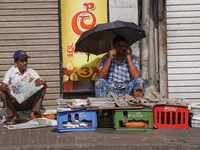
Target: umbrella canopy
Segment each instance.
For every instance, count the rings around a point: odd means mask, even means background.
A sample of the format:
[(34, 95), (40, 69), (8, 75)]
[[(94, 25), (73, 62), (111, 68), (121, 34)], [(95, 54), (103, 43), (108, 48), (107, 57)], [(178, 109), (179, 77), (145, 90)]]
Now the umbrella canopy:
[(125, 37), (127, 41), (127, 46), (130, 46), (137, 41), (145, 37), (146, 37), (145, 32), (144, 30), (134, 23), (132, 22), (127, 22), (119, 21), (120, 20), (108, 23), (100, 24), (99, 24), (93, 28), (84, 32), (80, 37), (78, 40), (75, 45), (75, 51), (85, 52), (97, 55), (108, 52), (111, 48), (112, 46), (112, 42), (115, 37), (119, 35)]

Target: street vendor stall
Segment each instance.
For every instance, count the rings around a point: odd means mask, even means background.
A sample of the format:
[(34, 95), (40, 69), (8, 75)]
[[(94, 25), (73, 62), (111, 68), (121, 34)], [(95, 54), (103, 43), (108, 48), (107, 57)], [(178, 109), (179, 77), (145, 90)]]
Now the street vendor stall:
[[(98, 124), (104, 127), (112, 127), (116, 130), (151, 130), (154, 128), (181, 128), (188, 129), (188, 103), (184, 100), (179, 100), (165, 99), (152, 87), (149, 88), (146, 88), (146, 93), (143, 98), (138, 98), (134, 99), (131, 95), (117, 95), (112, 92), (108, 94), (108, 97), (103, 98), (89, 97), (86, 99), (61, 99), (57, 100), (58, 104), (57, 113), (57, 123), (58, 132), (74, 131), (87, 130), (96, 130)], [(109, 112), (113, 112), (110, 115)], [(106, 124), (109, 122), (110, 125)], [(103, 126), (105, 124), (107, 125)]]

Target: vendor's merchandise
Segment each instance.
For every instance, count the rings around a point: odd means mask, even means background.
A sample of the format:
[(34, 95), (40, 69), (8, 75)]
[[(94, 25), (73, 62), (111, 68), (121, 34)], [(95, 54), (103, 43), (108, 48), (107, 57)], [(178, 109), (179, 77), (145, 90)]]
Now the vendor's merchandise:
[(130, 95), (126, 94), (125, 95), (121, 94), (118, 95), (113, 92), (109, 92), (108, 94), (108, 98), (112, 99), (118, 107), (125, 107), (138, 106), (140, 105), (141, 107), (141, 102), (140, 104), (139, 100), (136, 99)]
[(179, 106), (188, 107), (189, 103), (184, 99), (165, 99), (166, 103), (166, 105), (177, 106)]
[(104, 97), (106, 98), (100, 98), (92, 97), (88, 97), (87, 99), (91, 106), (106, 107), (115, 107), (115, 103), (112, 99), (108, 98)]
[(152, 85), (148, 86), (146, 89), (145, 87), (144, 93), (144, 97), (150, 101), (157, 101), (157, 99), (162, 99), (163, 98), (163, 94), (161, 94), (158, 92), (157, 91), (154, 85)]
[(108, 95), (109, 98), (113, 100), (116, 104), (116, 105), (120, 107), (124, 107), (131, 106), (128, 104), (128, 100), (125, 99), (125, 96), (121, 95), (117, 96), (114, 92), (109, 92)]
[(20, 129), (35, 128), (49, 126), (51, 126), (51, 121), (45, 118), (38, 118), (31, 120), (25, 123), (22, 123), (13, 125), (9, 125), (5, 126), (7, 128), (12, 130), (15, 129)]
[(189, 107), (189, 111), (191, 115), (191, 121), (190, 125), (193, 127), (200, 127), (200, 103), (192, 103)]
[(66, 107), (75, 108), (82, 107), (86, 107), (90, 104), (89, 103), (87, 99), (59, 99), (55, 100), (57, 101), (59, 107)]
[(109, 92), (108, 94), (108, 98), (112, 99), (116, 104), (117, 106), (122, 107), (140, 106), (152, 107), (152, 108), (156, 105), (164, 105), (166, 104), (166, 100), (162, 99), (151, 100), (146, 98), (147, 97), (140, 98), (142, 97), (137, 97), (136, 99), (130, 95), (127, 94), (125, 95), (120, 94), (118, 95), (113, 92)]
[(191, 120), (191, 126), (194, 127), (200, 127), (200, 114), (193, 114)]

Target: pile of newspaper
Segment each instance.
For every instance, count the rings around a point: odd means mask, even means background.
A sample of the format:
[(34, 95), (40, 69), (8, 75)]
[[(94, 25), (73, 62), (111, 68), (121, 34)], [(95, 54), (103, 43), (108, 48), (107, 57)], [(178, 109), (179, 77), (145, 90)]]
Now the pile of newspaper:
[(191, 126), (194, 127), (200, 127), (200, 103), (192, 103), (189, 107), (189, 111), (192, 115), (191, 116)]
[(92, 97), (88, 97), (87, 99), (91, 106), (104, 107), (115, 107), (116, 106), (114, 101), (112, 99), (108, 98), (104, 97), (106, 98), (98, 98)]
[[(115, 107), (115, 103), (112, 99), (108, 98), (99, 98), (93, 97), (89, 97), (86, 99), (58, 99), (56, 100), (58, 104), (58, 106), (57, 110), (62, 111), (64, 110), (60, 110), (63, 108), (61, 107), (67, 107), (75, 109), (76, 108), (97, 107)], [(65, 110), (67, 110), (66, 108)]]
[(59, 107), (72, 107), (70, 108), (74, 107), (78, 108), (79, 107), (85, 107), (89, 105), (89, 103), (87, 99), (58, 99), (56, 100)]

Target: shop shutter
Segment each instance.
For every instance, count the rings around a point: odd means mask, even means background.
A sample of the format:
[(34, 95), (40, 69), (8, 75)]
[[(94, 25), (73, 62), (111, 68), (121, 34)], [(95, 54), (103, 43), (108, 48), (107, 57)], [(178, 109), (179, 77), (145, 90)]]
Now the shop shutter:
[(168, 86), (169, 98), (184, 98), (191, 102), (200, 102), (200, 37), (200, 24), (199, 26), (200, 20), (200, 0), (180, 0), (182, 1), (174, 0), (166, 0), (167, 4), (166, 8), (167, 12), (167, 44), (168, 78)]
[[(60, 98), (60, 68), (59, 35), (59, 4), (58, 0), (1, 0), (0, 3), (0, 66), (0, 83), (2, 82), (5, 72), (14, 64), (13, 59), (13, 53), (17, 50), (22, 49), (26, 51), (31, 57), (29, 60), (29, 64), (28, 66), (36, 70), (43, 80), (47, 82), (48, 86), (44, 101), (43, 102), (43, 107), (46, 109), (55, 108), (56, 103), (56, 99)], [(0, 107), (3, 107), (3, 103), (0, 101)]]

